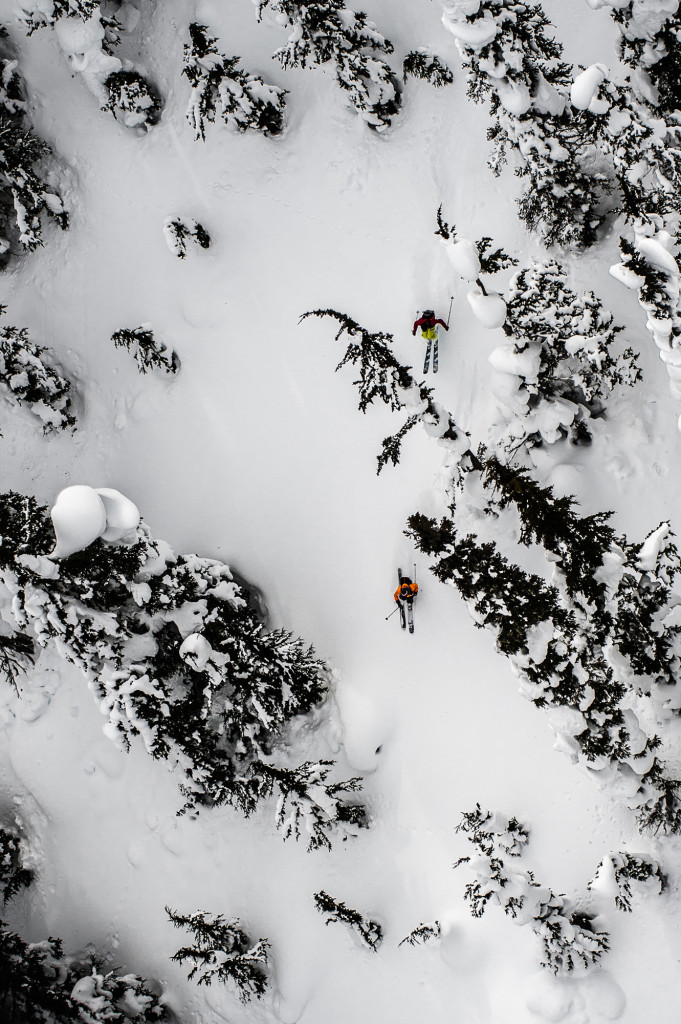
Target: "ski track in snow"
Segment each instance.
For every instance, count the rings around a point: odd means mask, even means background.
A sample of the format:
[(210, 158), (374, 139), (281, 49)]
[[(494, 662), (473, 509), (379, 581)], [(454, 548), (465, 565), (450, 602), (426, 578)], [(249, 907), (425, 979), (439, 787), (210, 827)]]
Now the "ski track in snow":
[[(28, 415), (2, 412), (4, 484), (51, 501), (69, 482), (118, 488), (136, 502), (152, 531), (176, 549), (222, 558), (262, 589), (273, 621), (308, 639), (338, 672), (337, 707), (344, 734), (339, 770), (364, 775), (374, 828), (328, 855), (280, 841), (269, 805), (247, 822), (226, 808), (177, 819), (178, 794), (174, 778), (137, 748), (124, 757), (103, 739), (101, 717), (80, 674), (46, 654), (22, 704), (4, 695), (3, 806), (16, 808), (33, 840), (39, 868), (34, 897), (11, 904), (6, 918), (32, 940), (59, 934), (70, 951), (93, 942), (130, 970), (163, 981), (181, 1020), (204, 1024), (264, 1021), (494, 1024), (675, 1022), (680, 995), (678, 893), (672, 865), (679, 842), (638, 838), (631, 818), (554, 750), (546, 718), (518, 696), (508, 665), (474, 627), (453, 590), (438, 585), (417, 557), (416, 634), (402, 634), (391, 612), (396, 567), (415, 561), (402, 529), (410, 512), (442, 510), (435, 484), (442, 451), (415, 431), (407, 438), (401, 466), (374, 475), (380, 440), (400, 424), (383, 409), (357, 415), (350, 370), (332, 373), (343, 352), (332, 322), (297, 319), (307, 309), (333, 307), (371, 329), (393, 331), (397, 356), (422, 368), (423, 349), (410, 333), (414, 310), (430, 303), (443, 315), (455, 294), (451, 331), (442, 337), (435, 395), (478, 440), (485, 440), (495, 415), (487, 357), (504, 336), (477, 326), (434, 233), (437, 207), (470, 238), (488, 234), (522, 260), (541, 251), (514, 217), (512, 173), (495, 180), (486, 168), (486, 115), (464, 99), (463, 75), (452, 39), (440, 26), (438, 3), (370, 0), (363, 6), (402, 54), (415, 45), (431, 45), (455, 69), (456, 85), (438, 92), (411, 81), (396, 127), (379, 139), (346, 111), (331, 76), (315, 70), (284, 75), (269, 56), (285, 37), (272, 27), (257, 26), (249, 0), (188, 5), (244, 64), (289, 89), (289, 131), (278, 141), (236, 136), (209, 125), (206, 144), (195, 142), (183, 115), (189, 88), (180, 75), (180, 45), (193, 12), (178, 0), (163, 0), (146, 18), (147, 62), (168, 100), (162, 122), (140, 139), (100, 112), (80, 80), (72, 79), (47, 30), (26, 41), (12, 17), (6, 17), (35, 97), (38, 128), (71, 167), (72, 227), (5, 276), (6, 322), (29, 326), (33, 341), (51, 346), (82, 387), (84, 404), (76, 437), (42, 440)], [(518, 929), (495, 907), (474, 921), (461, 897), (470, 873), (451, 864), (469, 851), (453, 827), (476, 802), (528, 822), (533, 832), (526, 865), (557, 892), (581, 893), (603, 855), (624, 843), (655, 851), (674, 880), (669, 894), (626, 915), (606, 912), (613, 950), (592, 975), (559, 980), (537, 970), (538, 948), (529, 928)], [(538, 470), (576, 483), (586, 512), (616, 506), (616, 525), (638, 537), (678, 509), (676, 413), (637, 305), (607, 277), (615, 242), (573, 271), (631, 324), (647, 377), (636, 396), (624, 395), (597, 429), (592, 450), (550, 450)], [(276, 988), (258, 1005), (242, 1006), (227, 988), (198, 989), (169, 958), (184, 939), (165, 919), (164, 904), (185, 911), (204, 909), (241, 917), (251, 933), (272, 941)], [(108, 341), (114, 330), (148, 321), (183, 361), (178, 380), (137, 375), (132, 358)], [(320, 887), (382, 922), (387, 936), (377, 955), (359, 945), (341, 924), (326, 928), (311, 899)], [(174, 213), (202, 221), (215, 244), (178, 261), (165, 248), (161, 222)], [(443, 940), (414, 948), (397, 944), (419, 921), (443, 924)], [(571, 25), (570, 59), (599, 60), (600, 48)], [(333, 757), (337, 728), (331, 721), (309, 748)]]

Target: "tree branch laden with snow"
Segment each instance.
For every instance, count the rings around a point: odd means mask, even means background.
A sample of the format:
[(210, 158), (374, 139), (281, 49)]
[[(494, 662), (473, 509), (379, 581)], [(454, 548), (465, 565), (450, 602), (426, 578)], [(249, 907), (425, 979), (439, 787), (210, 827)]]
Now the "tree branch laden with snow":
[(346, 7), (344, 0), (254, 0), (259, 21), (267, 14), (275, 24), (290, 31), (288, 43), (274, 53), (284, 69), (332, 63), (335, 67), (336, 81), (351, 105), (373, 130), (381, 132), (388, 128), (401, 106), (401, 90), (398, 80), (389, 65), (374, 54), (391, 54), (394, 48), (363, 12), (355, 12)]

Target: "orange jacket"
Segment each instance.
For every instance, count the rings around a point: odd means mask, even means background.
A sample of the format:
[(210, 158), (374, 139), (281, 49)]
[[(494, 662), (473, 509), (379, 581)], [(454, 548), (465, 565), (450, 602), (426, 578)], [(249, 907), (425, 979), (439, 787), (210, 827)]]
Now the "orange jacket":
[(418, 591), (418, 584), (414, 583), (410, 583), (406, 584), (401, 584), (395, 592), (394, 599), (397, 603), (399, 601), (401, 594), (402, 588), (405, 587), (409, 590), (409, 596), (405, 599), (408, 600), (413, 599), (416, 595)]

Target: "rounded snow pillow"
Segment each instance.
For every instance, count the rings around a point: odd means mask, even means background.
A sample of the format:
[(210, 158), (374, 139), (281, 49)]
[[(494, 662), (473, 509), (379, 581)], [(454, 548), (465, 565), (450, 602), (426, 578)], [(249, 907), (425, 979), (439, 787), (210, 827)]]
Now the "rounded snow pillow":
[(64, 489), (60, 492), (50, 513), (55, 531), (57, 543), (50, 554), (50, 558), (65, 558), (87, 547), (106, 531), (106, 516), (105, 507), (101, 497), (93, 488), (85, 485), (74, 485)]

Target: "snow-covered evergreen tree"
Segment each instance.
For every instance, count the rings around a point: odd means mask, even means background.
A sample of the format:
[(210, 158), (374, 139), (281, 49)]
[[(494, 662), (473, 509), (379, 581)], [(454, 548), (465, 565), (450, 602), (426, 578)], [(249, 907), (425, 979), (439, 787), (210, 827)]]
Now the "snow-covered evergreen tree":
[(18, 247), (31, 252), (43, 244), (43, 222), (45, 217), (53, 219), (63, 229), (68, 228), (68, 216), (58, 190), (50, 181), (51, 176), (47, 169), (53, 157), (50, 147), (32, 131), (28, 120), (24, 86), (17, 62), (8, 51), (6, 30), (0, 25), (0, 266), (5, 265)]
[(187, 258), (187, 241), (189, 240), (205, 249), (209, 248), (211, 243), (210, 235), (201, 224), (192, 219), (175, 216), (166, 218), (163, 224), (163, 231), (167, 246), (174, 255), (181, 259)]
[(209, 985), (215, 980), (225, 983), (230, 982), (236, 986), (240, 1000), (245, 1003), (254, 998), (261, 998), (269, 985), (268, 968), (270, 943), (261, 938), (254, 942), (242, 928), (238, 919), (225, 920), (223, 916), (200, 912), (187, 915), (180, 914), (166, 907), (166, 911), (175, 927), (186, 929), (193, 934), (194, 944), (179, 949), (171, 959), (180, 963), (190, 962), (192, 966), (187, 977), (191, 980), (198, 974), (197, 983)]
[(216, 48), (217, 39), (209, 36), (207, 26), (191, 23), (188, 28), (192, 44), (185, 44), (183, 73), (193, 87), (187, 111), (187, 119), (194, 130), (196, 139), (205, 140), (206, 122), (213, 123), (218, 115), (228, 127), (241, 132), (251, 129), (261, 131), (267, 135), (278, 135), (283, 129), (286, 90), (265, 83), (262, 78), (238, 68), (240, 57), (226, 57)]
[(104, 85), (108, 93), (108, 98), (102, 109), (110, 111), (115, 117), (129, 127), (148, 127), (156, 123), (160, 117), (161, 105), (157, 95), (143, 76), (134, 70), (119, 69), (113, 72), (105, 79)]
[(527, 180), (527, 188), (518, 201), (520, 216), (530, 229), (539, 228), (547, 245), (581, 249), (594, 243), (607, 212), (607, 196), (610, 189), (609, 168), (601, 163), (594, 117), (588, 112), (572, 112), (569, 102), (570, 67), (561, 61), (562, 46), (546, 32), (550, 24), (540, 5), (507, 0), (482, 0), (473, 4), (466, 0), (442, 0), (444, 26), (454, 35), (468, 73), (468, 95), (475, 103), (488, 99), (493, 122), (488, 136), (495, 142), (490, 166), (497, 175), (505, 162), (507, 149), (512, 148), (520, 160), (515, 172)]
[(399, 111), (401, 104), (401, 90), (398, 80), (389, 65), (375, 54), (391, 54), (394, 48), (364, 13), (351, 11), (342, 0), (254, 0), (259, 20), (267, 11), (276, 24), (290, 31), (288, 43), (274, 53), (284, 69), (333, 63), (338, 85), (345, 92), (350, 103), (370, 127), (378, 131), (385, 130)]
[(613, 354), (613, 344), (622, 329), (591, 291), (578, 296), (569, 286), (566, 272), (557, 261), (537, 261), (516, 273), (504, 295), (507, 311), (504, 328), (510, 343), (493, 351), (489, 361), (497, 372), (496, 392), (507, 419), (501, 444), (511, 450), (523, 444), (552, 443), (565, 435), (575, 442), (590, 440), (588, 419), (604, 414), (606, 397), (617, 387), (634, 385), (642, 377), (632, 348)]
[[(277, 751), (292, 721), (317, 709), (327, 696), (327, 669), (301, 641), (284, 630), (266, 631), (257, 608), (224, 563), (194, 555), (176, 556), (164, 542), (155, 542), (141, 522), (124, 543), (95, 538), (109, 535), (106, 518), (78, 544), (76, 526), (82, 528), (83, 499), (70, 508), (73, 529), (63, 558), (54, 552), (54, 534), (47, 512), (32, 499), (11, 492), (0, 497), (0, 604), (5, 619), (20, 633), (44, 647), (49, 645), (86, 674), (102, 711), (109, 717), (105, 732), (125, 750), (140, 735), (149, 753), (178, 769), (186, 807), (232, 804), (247, 815), (272, 793), (278, 794), (277, 822), (287, 835), (306, 833), (311, 848), (330, 845), (331, 837), (355, 835), (367, 817), (356, 797), (360, 780), (330, 780), (331, 762), (306, 763), (294, 770), (277, 765)], [(69, 523), (60, 516), (58, 534), (69, 534)]]
[(322, 890), (314, 894), (315, 907), (326, 917), (326, 925), (335, 922), (344, 923), (356, 932), (364, 943), (371, 949), (376, 952), (383, 939), (383, 930), (380, 923), (347, 906), (344, 902), (337, 900), (326, 892)]
[(591, 6), (609, 7), (620, 32), (620, 55), (631, 70), (621, 82), (611, 78), (605, 65), (594, 65), (580, 74), (572, 87), (572, 104), (588, 110), (596, 106), (600, 113), (596, 119), (601, 151), (610, 160), (619, 191), (619, 207), (631, 230), (620, 241), (622, 260), (610, 270), (627, 287), (637, 289), (639, 301), (647, 316), (647, 326), (667, 367), (672, 395), (681, 399), (681, 355), (678, 344), (681, 328), (679, 313), (679, 269), (678, 256), (681, 183), (681, 130), (677, 108), (680, 96), (676, 72), (680, 58), (679, 42), (681, 26), (676, 4), (660, 3), (656, 0), (616, 3), (609, 0), (588, 0)]
[[(31, 342), (26, 329), (5, 325), (0, 328), (0, 386), (5, 397), (12, 403), (25, 406), (43, 423), (43, 433), (74, 427), (76, 420), (71, 401), (72, 388), (70, 382), (66, 379), (43, 358), (48, 350)], [(0, 305), (0, 316), (5, 312), (6, 307)]]
[(153, 369), (162, 369), (167, 373), (174, 374), (178, 372), (180, 364), (177, 354), (173, 351), (169, 353), (165, 343), (155, 338), (151, 324), (146, 323), (134, 329), (123, 328), (112, 335), (112, 340), (116, 348), (124, 348), (133, 354), (140, 373), (144, 374)]
[(75, 73), (82, 74), (84, 82), (99, 102), (102, 110), (108, 110), (127, 127), (147, 130), (159, 120), (161, 109), (161, 100), (153, 86), (136, 70), (130, 61), (120, 59), (112, 52), (121, 40), (121, 33), (133, 31), (139, 19), (139, 9), (127, 0), (19, 0), (24, 20), (30, 32), (45, 26), (53, 28), (59, 44)]
[(466, 886), (465, 898), (470, 904), (473, 917), (481, 917), (490, 903), (498, 905), (519, 925), (529, 924), (542, 943), (543, 957), (540, 963), (557, 974), (570, 973), (580, 961), (586, 969), (596, 964), (609, 948), (609, 934), (596, 928), (593, 915), (576, 907), (572, 901), (537, 882), (532, 871), (507, 864), (505, 857), (520, 857), (528, 841), (529, 833), (515, 818), (507, 820), (482, 809), (478, 803), (474, 811), (465, 813), (457, 830), (465, 834), (476, 849), (476, 858), (462, 857), (455, 864), (469, 863), (477, 878)]
[(42, 3), (37, 0), (20, 0), (20, 6), (24, 12), (24, 19), (31, 33), (40, 27), (51, 26), (61, 18), (66, 17), (79, 18), (86, 21), (98, 13), (101, 5), (101, 0), (46, 0)]
[(604, 858), (598, 866), (595, 876), (588, 884), (587, 888), (592, 891), (606, 893), (612, 896), (616, 907), (627, 914), (632, 912), (633, 891), (632, 886), (641, 891), (661, 893), (667, 885), (667, 879), (654, 859), (642, 854), (633, 854), (626, 851), (619, 851)]
[(421, 48), (408, 53), (403, 60), (403, 78), (406, 83), (409, 75), (425, 81), (437, 88), (452, 84), (454, 77), (450, 68), (435, 54), (427, 48)]

